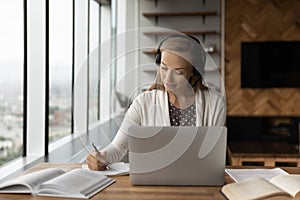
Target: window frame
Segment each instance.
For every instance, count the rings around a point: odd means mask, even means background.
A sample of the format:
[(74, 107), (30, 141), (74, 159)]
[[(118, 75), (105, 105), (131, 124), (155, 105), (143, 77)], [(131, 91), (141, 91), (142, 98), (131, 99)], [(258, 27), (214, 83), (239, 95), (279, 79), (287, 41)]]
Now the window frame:
[[(90, 102), (91, 92), (90, 94), (92, 88), (91, 87), (90, 82), (92, 78), (91, 75), (93, 75), (89, 72), (91, 72), (90, 63), (88, 63), (88, 95), (87, 93), (88, 101), (88, 109), (87, 107), (88, 113), (87, 120), (88, 128), (88, 132), (98, 125), (99, 125), (98, 121), (100, 121), (100, 101), (101, 101), (100, 97), (101, 89), (101, 85), (100, 81), (97, 84), (97, 97), (96, 102), (97, 100), (96, 106), (97, 104), (96, 118), (97, 122), (93, 121), (92, 122), (90, 118), (91, 114)], [(90, 22), (92, 3), (90, 2), (94, 2), (97, 4), (98, 8), (98, 16), (99, 18), (97, 19), (99, 23), (98, 28), (98, 45), (99, 45), (96, 50), (96, 53), (99, 53), (97, 62), (98, 66), (97, 71), (98, 71), (97, 80), (100, 80), (101, 63), (101, 57), (100, 53), (101, 49), (101, 42), (100, 44), (101, 38), (101, 8), (102, 4), (99, 1), (95, 0), (89, 0), (89, 10), (88, 14), (89, 18), (89, 22)], [(93, 56), (90, 58), (93, 58), (95, 52), (91, 51), (91, 45), (92, 47), (91, 41), (91, 23), (88, 23), (88, 55)]]
[[(45, 152), (50, 152), (58, 146), (64, 142), (62, 142), (63, 141), (69, 141), (65, 139), (68, 138), (73, 135), (74, 130), (73, 117), (73, 109), (74, 105), (73, 96), (74, 75), (75, 77), (74, 70), (74, 58), (75, 50), (74, 46), (75, 40), (74, 41), (75, 31), (74, 32), (75, 28), (74, 29), (75, 23), (75, 0), (69, 0), (72, 5), (72, 18), (71, 16), (72, 23), (72, 27), (71, 32), (72, 30), (71, 38), (72, 36), (71, 43), (71, 66), (70, 64), (71, 70), (70, 68), (71, 74), (71, 83), (69, 86), (71, 89), (71, 101), (70, 114), (69, 112), (70, 116), (71, 123), (70, 121), (69, 128), (70, 132), (66, 133), (67, 134), (56, 140), (52, 142), (50, 142), (49, 136), (50, 138), (49, 114), (50, 110), (49, 106), (50, 100), (50, 67), (51, 67), (50, 63), (50, 59), (47, 61), (48, 67), (48, 73), (46, 73), (46, 77), (48, 80), (46, 81), (48, 85), (46, 87), (47, 90), (46, 93), (49, 96), (45, 99), (46, 101), (45, 105), (46, 103), (47, 112), (49, 113), (45, 113), (45, 123), (47, 123), (45, 130), (46, 137), (48, 138), (48, 141), (46, 141), (47, 147), (48, 145), (48, 150), (45, 150)], [(50, 37), (50, 9), (51, 9), (49, 0), (45, 0), (47, 1), (47, 14), (46, 12), (47, 18), (47, 29), (46, 34), (48, 34), (48, 37), (46, 41), (47, 43), (47, 49), (48, 53), (45, 54), (49, 57), (50, 57), (50, 50), (50, 46), (49, 42), (51, 38)], [(61, 140), (62, 138), (62, 141), (57, 140)]]
[[(75, 83), (76, 67), (76, 49), (77, 37), (76, 26), (76, 2), (78, 1), (73, 0), (73, 31), (72, 35), (73, 39), (72, 56), (72, 97), (71, 134), (53, 143), (53, 147), (49, 146), (49, 87), (49, 0), (23, 0), (24, 18), (24, 76), (23, 93), (24, 97), (23, 110), (23, 152), (22, 156), (0, 167), (1, 176), (0, 181), (25, 168), (29, 165), (38, 162), (47, 162), (68, 160), (63, 156), (59, 158), (59, 152), (61, 148), (68, 148), (68, 152), (75, 154), (74, 143), (77, 145), (76, 149), (80, 148), (77, 143), (80, 138), (75, 134), (74, 121), (74, 114), (75, 104), (74, 99), (76, 91), (74, 87)], [(101, 43), (111, 39), (111, 3), (103, 4), (99, 0), (95, 0), (99, 5), (99, 42)], [(102, 112), (102, 108), (107, 107), (110, 102), (110, 97), (105, 99), (101, 98), (102, 93), (110, 94), (106, 87), (103, 91), (99, 86), (98, 95), (99, 100), (97, 101), (98, 109), (97, 116), (100, 124), (106, 121), (110, 124), (111, 113), (106, 110)], [(99, 77), (102, 72), (100, 57), (99, 58)], [(87, 128), (86, 131), (84, 137), (89, 137)], [(88, 128), (88, 119), (86, 115), (86, 127)], [(38, 33), (38, 41), (33, 41)], [(35, 102), (41, 102), (36, 107)], [(33, 95), (39, 93), (40, 97)], [(107, 30), (104, 34), (102, 30)], [(110, 53), (111, 47), (108, 48)], [(33, 53), (39, 52), (38, 55)], [(39, 68), (38, 72), (34, 71)], [(89, 108), (87, 103), (86, 109)], [(34, 113), (37, 109), (38, 113)], [(38, 76), (39, 79), (34, 79)]]

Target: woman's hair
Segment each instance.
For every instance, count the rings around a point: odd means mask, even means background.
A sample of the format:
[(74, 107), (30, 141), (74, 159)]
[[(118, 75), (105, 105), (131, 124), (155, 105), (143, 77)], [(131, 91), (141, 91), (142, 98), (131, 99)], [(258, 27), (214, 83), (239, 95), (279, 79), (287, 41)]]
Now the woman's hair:
[[(204, 68), (206, 60), (206, 54), (202, 46), (198, 40), (191, 36), (186, 35), (182, 34), (172, 35), (163, 40), (159, 45), (157, 49), (156, 59), (156, 63), (160, 65), (161, 54), (163, 51), (167, 51), (179, 56), (188, 62), (193, 66), (193, 75), (189, 81), (192, 86), (194, 87), (194, 91), (200, 90), (204, 90), (208, 89), (203, 83), (202, 75), (204, 71)], [(165, 90), (164, 86), (162, 82), (160, 74), (160, 70), (157, 70), (155, 81), (147, 90), (159, 89), (160, 90)]]

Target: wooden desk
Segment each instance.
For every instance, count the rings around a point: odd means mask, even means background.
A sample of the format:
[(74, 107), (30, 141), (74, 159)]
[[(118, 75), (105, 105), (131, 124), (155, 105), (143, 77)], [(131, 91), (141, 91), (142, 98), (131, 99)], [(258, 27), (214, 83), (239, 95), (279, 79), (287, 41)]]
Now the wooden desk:
[[(137, 200), (170, 199), (185, 199), (218, 200), (224, 200), (225, 198), (220, 192), (221, 187), (196, 187), (170, 186), (132, 186), (129, 180), (129, 176), (120, 176), (114, 177), (116, 180), (116, 182), (93, 197), (92, 200), (115, 200), (119, 199), (126, 200), (126, 199)], [(57, 167), (61, 168), (65, 170), (69, 170), (81, 167), (81, 164), (57, 163), (43, 163), (33, 167), (23, 173), (26, 173), (50, 167)], [(52, 200), (56, 199), (59, 200), (64, 198), (44, 197), (38, 197), (27, 194), (0, 194), (0, 200), (16, 200), (20, 199), (41, 200)], [(291, 173), (296, 173), (300, 174), (300, 168), (292, 167), (294, 168), (288, 167), (290, 168), (282, 168)], [(225, 179), (226, 183), (232, 182), (231, 178), (227, 175), (225, 175)]]

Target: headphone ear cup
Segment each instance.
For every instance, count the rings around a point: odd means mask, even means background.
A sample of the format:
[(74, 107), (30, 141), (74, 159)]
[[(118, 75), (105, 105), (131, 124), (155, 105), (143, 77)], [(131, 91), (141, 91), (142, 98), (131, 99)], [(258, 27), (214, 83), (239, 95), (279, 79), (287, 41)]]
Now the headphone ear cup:
[(157, 52), (155, 56), (155, 62), (159, 67), (161, 63), (161, 52)]
[(193, 65), (193, 73), (195, 76), (199, 76), (200, 74), (200, 73)]

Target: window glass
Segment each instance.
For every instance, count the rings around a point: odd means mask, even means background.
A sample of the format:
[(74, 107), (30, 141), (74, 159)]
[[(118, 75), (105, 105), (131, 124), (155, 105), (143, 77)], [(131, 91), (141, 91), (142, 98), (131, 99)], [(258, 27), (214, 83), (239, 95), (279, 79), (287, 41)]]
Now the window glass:
[(73, 16), (72, 6), (73, 8), (72, 0), (51, 0), (49, 3), (49, 77), (49, 142), (52, 142), (66, 135), (71, 133), (72, 99), (72, 56), (73, 40), (72, 36), (73, 28)]
[(100, 69), (100, 50), (99, 46), (100, 40), (100, 4), (95, 1), (96, 0), (91, 0), (90, 3), (90, 15), (89, 20), (90, 18), (89, 29), (89, 125), (91, 125), (92, 124), (98, 120), (99, 112), (99, 85)]
[(24, 67), (24, 21), (23, 0), (1, 0), (0, 3), (0, 67), (0, 165), (1, 165), (22, 155), (23, 151), (23, 118), (24, 116), (23, 105)]

